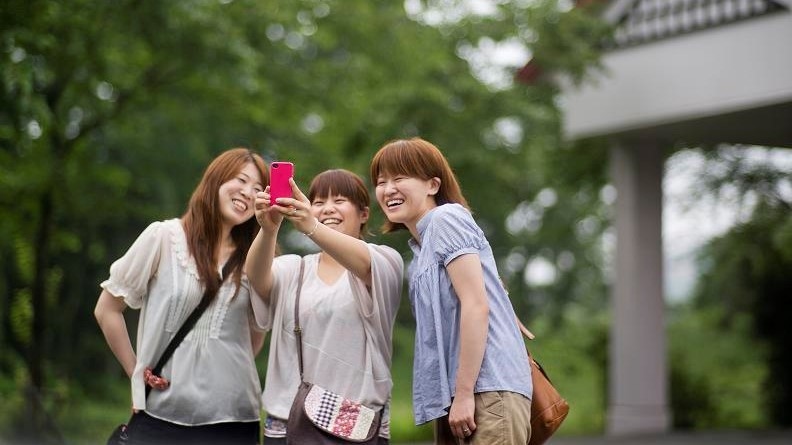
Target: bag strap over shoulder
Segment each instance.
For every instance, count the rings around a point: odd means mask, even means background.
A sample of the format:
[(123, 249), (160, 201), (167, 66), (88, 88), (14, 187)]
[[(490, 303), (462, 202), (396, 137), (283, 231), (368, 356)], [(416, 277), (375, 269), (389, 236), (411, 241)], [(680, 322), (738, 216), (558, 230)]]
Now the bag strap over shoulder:
[[(157, 376), (161, 375), (162, 370), (177, 348), (205, 311), (213, 299), (216, 294), (211, 293), (207, 288), (204, 293), (201, 300), (198, 305), (190, 314), (183, 324), (171, 340), (163, 352), (153, 369), (152, 373)], [(146, 397), (149, 394), (152, 388), (151, 386), (145, 385)], [(223, 269), (223, 277), (227, 276), (226, 266)]]
[(525, 337), (530, 340), (534, 340), (535, 339), (535, 335), (523, 324), (519, 318), (516, 318), (516, 320), (520, 330)]
[(302, 339), (302, 333), (299, 321), (299, 304), (303, 281), (305, 262), (301, 257), (300, 269), (295, 301), (294, 316), (294, 332), (298, 343), (297, 348), (298, 362), (300, 377), (301, 381), (303, 378), (303, 368), (304, 370), (303, 362)]
[(211, 301), (211, 295), (207, 292), (205, 292), (199, 304), (191, 313), (171, 340), (158, 361), (152, 370), (154, 374), (159, 375), (167, 361), (171, 358), (176, 349), (192, 328), (208, 306)]

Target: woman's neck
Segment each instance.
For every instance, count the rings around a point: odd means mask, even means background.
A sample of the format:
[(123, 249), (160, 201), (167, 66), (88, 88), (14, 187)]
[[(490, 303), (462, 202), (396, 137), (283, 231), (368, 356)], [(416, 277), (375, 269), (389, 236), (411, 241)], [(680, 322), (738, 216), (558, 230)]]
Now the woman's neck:
[(236, 248), (234, 241), (231, 235), (231, 230), (224, 227), (220, 237), (217, 247), (216, 257), (218, 266), (223, 266), (228, 260), (234, 252)]
[(431, 204), (422, 210), (418, 216), (413, 220), (405, 224), (413, 239), (420, 245), (421, 241), (420, 234), (418, 229), (418, 225), (423, 218), (430, 212), (438, 206), (433, 202)]
[(332, 268), (339, 267), (340, 267), (340, 263), (339, 263), (328, 253), (324, 251), (321, 251), (319, 255), (319, 262), (320, 264), (324, 264)]
[(329, 254), (323, 251), (319, 254), (319, 259), (317, 267), (317, 274), (323, 282), (329, 285), (335, 283), (346, 271), (345, 267), (339, 263)]

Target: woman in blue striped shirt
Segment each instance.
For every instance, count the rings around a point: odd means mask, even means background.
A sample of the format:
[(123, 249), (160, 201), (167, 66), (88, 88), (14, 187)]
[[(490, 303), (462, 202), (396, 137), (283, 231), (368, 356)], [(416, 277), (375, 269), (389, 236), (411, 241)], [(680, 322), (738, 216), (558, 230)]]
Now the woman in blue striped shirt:
[(416, 320), (416, 332), (413, 375), (413, 406), (416, 425), (435, 420), (435, 443), (512, 444), (527, 444), (530, 437), (530, 411), (532, 387), (528, 357), (512, 305), (500, 280), (492, 250), (483, 232), (473, 218), (455, 175), (440, 150), (429, 142), (419, 138), (387, 142), (375, 155), (370, 166), (371, 179), (376, 186), (376, 198), (387, 218), (383, 232), (407, 229), (412, 236), (409, 243), (414, 255), (408, 270), (410, 300)]

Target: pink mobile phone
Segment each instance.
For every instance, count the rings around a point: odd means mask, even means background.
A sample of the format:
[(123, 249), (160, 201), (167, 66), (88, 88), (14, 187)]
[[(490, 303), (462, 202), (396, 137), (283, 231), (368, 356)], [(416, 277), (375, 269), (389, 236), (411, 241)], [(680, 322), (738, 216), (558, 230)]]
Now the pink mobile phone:
[(294, 173), (294, 166), (292, 162), (278, 161), (273, 161), (270, 166), (270, 201), (271, 205), (276, 205), (276, 199), (282, 197), (292, 197), (291, 187), (289, 183), (289, 178), (292, 178)]

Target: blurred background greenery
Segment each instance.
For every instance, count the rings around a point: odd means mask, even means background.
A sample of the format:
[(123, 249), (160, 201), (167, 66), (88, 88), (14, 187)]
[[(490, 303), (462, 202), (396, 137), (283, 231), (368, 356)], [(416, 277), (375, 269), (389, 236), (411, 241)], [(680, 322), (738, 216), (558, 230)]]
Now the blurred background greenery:
[[(388, 139), (419, 135), (436, 143), (447, 155), (498, 258), (516, 310), (539, 338), (529, 345), (573, 408), (559, 435), (601, 434), (607, 398), (608, 276), (612, 194), (607, 177), (607, 141), (591, 140), (570, 144), (562, 140), (556, 78), (560, 74), (582, 82), (598, 65), (599, 44), (611, 31), (586, 9), (568, 1), (343, 0), (185, 0), (177, 2), (142, 0), (5, 0), (0, 10), (0, 402), (0, 442), (98, 444), (129, 415), (129, 383), (105, 343), (91, 313), (109, 267), (151, 220), (179, 217), (208, 160), (223, 149), (246, 145), (268, 158), (293, 160), (301, 186), (325, 168), (344, 167), (366, 176), (370, 156)], [(688, 296), (668, 304), (671, 399), (675, 428), (762, 428), (792, 424), (788, 321), (791, 317), (792, 225), (788, 173), (771, 163), (750, 161), (734, 147), (668, 147), (669, 158), (685, 151), (700, 154), (705, 167), (690, 195), (736, 196), (742, 217), (733, 227), (701, 248), (700, 279)], [(413, 425), (411, 408), (412, 322), (408, 301), (403, 301), (394, 337), (392, 442), (428, 440), (431, 429)], [(281, 240), (284, 251), (310, 251), (302, 236), (287, 233)], [(542, 69), (527, 82), (516, 82), (514, 73), (530, 59)], [(372, 237), (409, 255), (402, 235)], [(518, 59), (500, 63), (494, 56), (514, 47)], [(539, 279), (527, 272), (538, 266), (552, 272)], [(130, 332), (134, 332), (136, 313), (129, 310)], [(257, 358), (263, 375), (267, 350)], [(383, 220), (376, 209), (372, 228)]]

